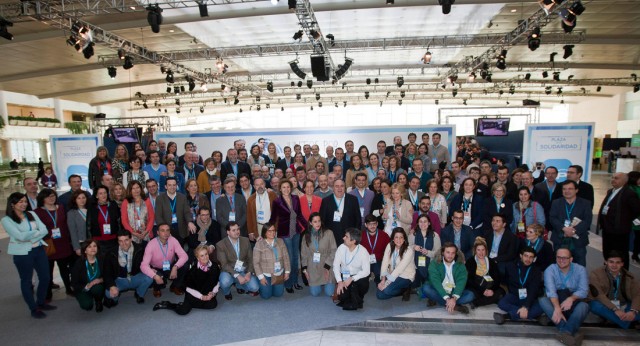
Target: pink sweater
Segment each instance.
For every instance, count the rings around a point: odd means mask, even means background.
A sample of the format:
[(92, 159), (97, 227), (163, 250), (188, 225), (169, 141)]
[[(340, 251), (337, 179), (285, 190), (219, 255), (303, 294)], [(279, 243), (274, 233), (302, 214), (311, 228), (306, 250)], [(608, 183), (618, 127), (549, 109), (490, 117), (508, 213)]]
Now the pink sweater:
[[(163, 251), (166, 247), (161, 248), (161, 244), (158, 237), (150, 241), (146, 246), (144, 256), (141, 265), (141, 271), (146, 275), (152, 278), (157, 274), (153, 268), (162, 269), (165, 258), (163, 254)], [(169, 237), (167, 244), (168, 244), (167, 255), (166, 259), (172, 262), (176, 254), (178, 256), (178, 260), (175, 264), (176, 268), (180, 268), (186, 264), (188, 260), (188, 256), (174, 237)]]

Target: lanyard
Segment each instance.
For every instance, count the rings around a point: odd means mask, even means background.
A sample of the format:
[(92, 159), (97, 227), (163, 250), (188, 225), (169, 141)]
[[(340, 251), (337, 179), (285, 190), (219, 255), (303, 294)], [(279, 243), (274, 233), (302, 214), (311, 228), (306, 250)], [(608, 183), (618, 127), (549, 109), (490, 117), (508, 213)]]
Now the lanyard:
[(497, 212), (500, 212), (501, 208), (501, 204), (502, 204), (504, 198), (501, 198), (499, 202), (494, 196), (495, 203), (496, 201), (496, 206)]
[(397, 220), (398, 219), (397, 214), (396, 202), (394, 201), (393, 200), (392, 208), (393, 216), (394, 220)]
[(395, 178), (396, 174), (395, 171), (390, 171), (389, 174), (389, 178), (392, 183), (395, 182)]
[(348, 266), (351, 264), (356, 257), (359, 251), (360, 247), (357, 247), (356, 253), (354, 255), (351, 259), (350, 261), (347, 261), (348, 248), (347, 247), (347, 251), (345, 253), (345, 265)]
[[(357, 199), (358, 197), (359, 206), (362, 207), (364, 206), (364, 196), (361, 196), (359, 188), (358, 190), (357, 188), (355, 192)], [(365, 191), (366, 193), (366, 190)]]
[(231, 242), (235, 252), (237, 256), (238, 261), (240, 257), (239, 239), (237, 240), (235, 244), (231, 241), (231, 238), (229, 238), (230, 242)]
[(472, 197), (468, 199), (463, 197), (463, 211), (470, 211), (468, 210), (471, 204), (472, 200), (473, 197)]
[(316, 250), (316, 252), (319, 252), (319, 232), (312, 229), (311, 236), (314, 246)]
[(141, 206), (135, 205), (134, 204), (134, 208), (136, 215), (135, 215), (138, 220), (142, 220), (140, 218), (141, 210)]
[(105, 223), (109, 223), (109, 212), (108, 207), (109, 209), (109, 203), (107, 203), (106, 208), (106, 212), (105, 214), (102, 210), (102, 206), (100, 206), (99, 204), (98, 209), (102, 215), (105, 221)]
[[(267, 245), (273, 250), (275, 258), (274, 256), (274, 258), (277, 263), (278, 259), (278, 251), (276, 245), (276, 240), (274, 237), (273, 244), (269, 244), (267, 241)], [(235, 244), (234, 247), (235, 249)]]
[(532, 266), (529, 266), (525, 274), (524, 281), (521, 277), (521, 269), (519, 265), (518, 268), (518, 276), (521, 287), (524, 288), (524, 286), (527, 280)]
[(452, 189), (451, 191), (449, 191), (445, 197), (445, 200), (448, 201), (453, 191)]
[(35, 210), (37, 207), (37, 200), (35, 200), (27, 196), (32, 209)]
[(397, 249), (393, 252), (392, 259), (392, 271), (395, 270), (396, 266), (396, 262), (399, 255), (399, 250)]
[(149, 197), (153, 208), (155, 211), (156, 198), (155, 198), (150, 195)]
[(172, 214), (175, 214), (176, 210), (176, 208), (177, 194), (176, 196), (172, 201), (170, 198), (170, 207)]
[(52, 220), (54, 224), (54, 228), (57, 228), (57, 210), (53, 213), (52, 213), (47, 209), (45, 209), (49, 215)]
[(91, 274), (92, 270), (90, 270), (90, 268), (94, 267), (90, 265), (87, 259), (86, 261), (85, 259), (85, 263), (87, 271), (87, 275), (89, 282), (93, 281), (97, 276), (99, 271), (98, 264), (98, 259), (96, 258), (94, 265), (95, 266), (95, 270), (93, 270), (93, 274)]
[(162, 253), (164, 261), (165, 260), (167, 260), (169, 247), (168, 246), (168, 240), (166, 246), (166, 251), (164, 250), (164, 246), (161, 242), (159, 238), (155, 238), (158, 239), (158, 243)]
[[(259, 194), (255, 194), (257, 195), (258, 203), (260, 207), (260, 208), (258, 209), (262, 211), (264, 208), (263, 203), (263, 199), (261, 195)], [(212, 195), (213, 197), (213, 194)]]
[(79, 209), (78, 210), (78, 211), (81, 215), (83, 218), (84, 219), (86, 220), (86, 214)]
[(188, 168), (186, 164), (185, 163), (184, 167), (187, 174), (187, 179), (195, 178), (195, 164), (194, 167), (191, 171), (189, 168)]
[(554, 184), (553, 188), (550, 188), (548, 184), (547, 183), (547, 187), (549, 194), (549, 200), (552, 201), (553, 192), (554, 192), (556, 185)]
[(618, 295), (620, 284), (620, 275), (622, 274), (619, 274), (616, 279), (615, 282), (614, 296), (614, 300), (618, 300)]
[(371, 243), (370, 238), (368, 232), (367, 233), (367, 240), (370, 246), (371, 246), (372, 252), (376, 251), (375, 250), (376, 245), (378, 240), (378, 230), (376, 230), (376, 234), (375, 239), (373, 245)]
[(340, 201), (339, 203), (335, 196), (334, 194), (334, 197), (333, 195), (337, 208), (338, 213), (340, 211), (340, 207), (342, 203), (344, 200), (344, 195), (340, 200)]
[(408, 193), (413, 206), (416, 208), (414, 209), (418, 209), (417, 191), (416, 190), (415, 195), (413, 194), (411, 190), (409, 190), (409, 193)]
[[(573, 266), (574, 265), (570, 264), (570, 270), (566, 277), (563, 280), (563, 287), (566, 289), (568, 289), (567, 283), (572, 275), (573, 270)], [(560, 274), (562, 275), (562, 273), (560, 270)]]
[[(538, 248), (537, 248), (540, 241), (540, 238), (538, 237), (534, 245), (533, 246), (534, 250), (537, 252), (538, 252)], [(527, 246), (531, 246), (531, 241), (529, 240), (527, 240)]]
[(573, 209), (574, 208), (576, 203), (575, 204), (575, 200), (573, 204), (571, 204), (571, 208), (568, 208), (568, 203), (565, 202), (565, 209), (567, 217), (567, 220), (571, 220), (571, 216)]

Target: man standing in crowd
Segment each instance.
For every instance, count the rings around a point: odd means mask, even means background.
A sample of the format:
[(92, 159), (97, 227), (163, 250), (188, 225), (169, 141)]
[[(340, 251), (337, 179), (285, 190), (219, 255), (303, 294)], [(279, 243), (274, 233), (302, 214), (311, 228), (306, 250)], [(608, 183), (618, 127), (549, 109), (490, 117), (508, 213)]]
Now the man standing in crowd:
[(329, 145), (328, 145), (325, 150), (327, 156), (326, 157), (326, 161), (327, 163), (331, 163), (335, 158), (334, 154), (334, 150), (333, 146)]
[[(27, 197), (27, 211), (35, 211), (38, 207), (37, 199), (38, 191), (38, 184), (35, 178), (26, 177), (28, 178), (23, 179), (23, 185), (25, 189), (25, 193)], [(59, 204), (66, 208), (66, 204)]]
[(335, 160), (331, 163), (329, 165), (329, 170), (330, 172), (334, 172), (334, 167), (336, 166), (340, 166), (342, 170), (341, 172), (341, 176), (337, 178), (344, 179), (346, 176), (346, 172), (349, 167), (349, 160), (345, 158), (344, 150), (341, 148), (337, 148), (335, 151)]
[[(398, 144), (402, 145), (402, 138), (399, 136), (394, 136), (393, 140), (393, 144), (386, 147), (385, 152), (385, 156), (390, 156), (394, 155), (396, 150), (395, 147)], [(380, 161), (381, 163), (381, 158)]]
[(305, 165), (307, 169), (308, 170), (312, 169), (316, 169), (317, 171), (317, 167), (318, 163), (323, 163), (325, 168), (327, 166), (327, 162), (325, 158), (322, 157), (319, 153), (319, 145), (315, 144), (311, 146), (311, 153), (312, 153), (311, 157), (307, 160)]
[(321, 219), (325, 227), (333, 232), (337, 245), (341, 241), (345, 234), (345, 230), (350, 227), (357, 228), (361, 227), (361, 216), (358, 201), (356, 197), (352, 195), (345, 194), (345, 182), (341, 179), (337, 179), (333, 186), (333, 194), (323, 199), (321, 204), (320, 213)]
[(356, 174), (355, 179), (356, 188), (350, 191), (349, 194), (356, 197), (358, 202), (359, 208), (359, 212), (361, 217), (362, 223), (358, 228), (363, 228), (365, 216), (370, 213), (371, 209), (372, 202), (375, 196), (375, 194), (367, 188), (367, 183), (368, 181), (366, 173), (360, 172)]
[(545, 180), (535, 185), (531, 198), (542, 206), (545, 214), (546, 226), (547, 230), (551, 228), (549, 214), (551, 207), (553, 201), (562, 197), (563, 191), (561, 185), (557, 183), (556, 179), (558, 175), (558, 171), (556, 167), (550, 166), (545, 169)]
[(513, 182), (509, 180), (509, 171), (508, 167), (504, 166), (500, 166), (497, 168), (497, 172), (496, 176), (497, 178), (495, 183), (500, 183), (504, 185), (506, 189), (505, 197), (513, 202), (518, 201), (517, 190), (517, 186)]
[(413, 161), (412, 172), (408, 176), (409, 180), (416, 176), (419, 180), (419, 188), (421, 191), (427, 193), (426, 183), (434, 177), (429, 173), (423, 172), (424, 165), (423, 161), (417, 156)]
[(396, 144), (394, 148), (395, 150), (394, 154), (400, 161), (400, 168), (402, 168), (405, 172), (409, 172), (411, 162), (410, 164), (409, 160), (405, 157), (404, 156), (404, 147), (400, 144)]
[(624, 173), (615, 173), (611, 180), (612, 188), (608, 190), (607, 194), (602, 203), (598, 215), (598, 227), (602, 232), (602, 251), (604, 256), (614, 249), (623, 256), (624, 268), (628, 270), (629, 266), (629, 235), (633, 222), (640, 214), (640, 201), (636, 193), (627, 186), (628, 176)]
[[(70, 191), (68, 191), (58, 197), (58, 205), (65, 207), (68, 211), (70, 207), (69, 203), (70, 203), (71, 196), (74, 192), (82, 189), (82, 180), (81, 176), (75, 174), (71, 174), (68, 179), (68, 183), (70, 187)], [(88, 192), (84, 191), (86, 197), (88, 202), (90, 200), (91, 196)], [(29, 204), (31, 205), (31, 201)], [(37, 190), (37, 183), (36, 188)]]
[(246, 201), (242, 194), (236, 192), (236, 183), (235, 179), (231, 177), (227, 177), (223, 183), (224, 193), (216, 202), (216, 217), (217, 221), (220, 225), (221, 229), (225, 229), (230, 222), (234, 222), (239, 228), (243, 237), (247, 237), (248, 235), (246, 224), (247, 216), (246, 207), (247, 209)]
[(232, 174), (237, 178), (240, 174), (245, 173), (251, 176), (251, 169), (249, 165), (245, 162), (239, 161), (238, 156), (238, 152), (234, 149), (228, 149), (227, 154), (227, 160), (221, 163), (221, 180), (226, 182), (227, 175)]
[(454, 175), (455, 181), (456, 184), (461, 185), (462, 183), (467, 177), (466, 173), (462, 170), (459, 162), (456, 161), (451, 163), (451, 169)]
[(330, 196), (333, 192), (331, 188), (329, 186), (328, 176), (323, 174), (318, 176), (318, 186), (314, 193), (314, 195), (319, 196), (319, 197), (324, 199), (325, 197)]
[(551, 224), (551, 239), (555, 249), (562, 247), (569, 249), (572, 253), (574, 259), (573, 262), (586, 267), (586, 260), (587, 246), (589, 243), (588, 231), (590, 228), (592, 220), (592, 210), (588, 201), (577, 196), (577, 182), (570, 180), (566, 180), (559, 189), (562, 191), (562, 197), (554, 200), (550, 209), (550, 214), (548, 223)]
[(377, 148), (376, 156), (377, 154), (379, 163), (381, 163), (383, 158), (386, 156), (386, 153), (385, 153), (387, 146), (385, 141), (383, 140), (378, 141), (376, 148)]
[(451, 162), (449, 151), (447, 147), (441, 144), (441, 137), (440, 133), (434, 133), (431, 138), (433, 144), (429, 148), (429, 155), (432, 160), (431, 168), (432, 174), (437, 170), (442, 162), (445, 162), (445, 167), (449, 166)]
[(177, 192), (177, 180), (173, 177), (166, 178), (166, 192), (159, 195), (156, 201), (155, 220), (158, 225), (165, 224), (170, 225), (171, 233), (179, 242), (180, 244), (184, 244), (189, 233), (195, 232), (196, 228), (186, 197), (182, 194)]
[(487, 249), (489, 251), (489, 258), (496, 262), (501, 278), (503, 278), (506, 272), (507, 265), (515, 261), (517, 257), (518, 244), (518, 240), (514, 233), (506, 229), (507, 222), (505, 214), (498, 213), (493, 216), (491, 223), (492, 230), (485, 233), (485, 238), (487, 242)]
[[(158, 182), (154, 179), (148, 179), (145, 184), (146, 188), (148, 192), (148, 197), (154, 210), (156, 213), (156, 209), (157, 199), (159, 195)], [(153, 234), (153, 238), (157, 236), (157, 224), (154, 218), (154, 226), (152, 230)]]
[(184, 157), (184, 164), (180, 165), (176, 170), (184, 175), (185, 181), (192, 179), (196, 179), (203, 170), (204, 172), (204, 167), (201, 165), (196, 163), (199, 156), (196, 152), (187, 152), (183, 155)]
[(347, 161), (351, 161), (351, 157), (352, 157), (356, 154), (357, 154), (354, 150), (354, 142), (351, 140), (347, 140), (345, 143), (345, 147), (346, 151), (345, 153), (345, 157)]
[(595, 202), (594, 193), (594, 189), (592, 185), (588, 183), (581, 180), (583, 174), (583, 170), (582, 166), (578, 165), (571, 165), (567, 170), (566, 175), (567, 175), (566, 179), (574, 181), (578, 184), (578, 196), (585, 199), (589, 201), (592, 208)]
[(246, 220), (249, 241), (255, 242), (260, 236), (263, 226), (271, 219), (271, 206), (273, 202), (277, 197), (274, 191), (267, 191), (265, 181), (261, 178), (256, 178), (254, 182), (255, 193), (250, 196), (247, 201), (247, 222)]
[(158, 151), (149, 151), (148, 155), (150, 162), (149, 164), (145, 166), (143, 170), (147, 172), (150, 178), (160, 182), (160, 177), (167, 174), (167, 170), (166, 166), (160, 163), (160, 156)]

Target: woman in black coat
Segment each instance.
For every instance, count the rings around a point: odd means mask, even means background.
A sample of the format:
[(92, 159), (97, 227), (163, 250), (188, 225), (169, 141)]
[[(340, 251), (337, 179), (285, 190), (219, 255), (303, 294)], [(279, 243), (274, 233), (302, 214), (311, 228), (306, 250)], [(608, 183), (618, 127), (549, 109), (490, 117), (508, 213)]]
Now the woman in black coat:
[(536, 256), (534, 263), (543, 273), (550, 264), (555, 263), (553, 245), (549, 242), (544, 240), (544, 226), (537, 224), (529, 224), (526, 229), (525, 238), (520, 240), (520, 244), (519, 251), (526, 247), (535, 248)]
[(76, 298), (81, 308), (88, 311), (92, 310), (95, 302), (95, 311), (100, 313), (103, 309), (104, 288), (103, 279), (104, 268), (102, 258), (98, 257), (99, 244), (94, 240), (86, 240), (81, 247), (81, 258), (77, 260), (73, 269), (71, 279)]
[(487, 242), (481, 237), (477, 237), (474, 243), (473, 250), (474, 257), (467, 260), (465, 264), (468, 274), (466, 288), (472, 292), (475, 297), (472, 304), (476, 306), (483, 306), (497, 303), (506, 293), (500, 286), (501, 280), (498, 269), (497, 263), (488, 257)]
[(496, 213), (501, 213), (505, 215), (507, 219), (507, 227), (512, 224), (513, 218), (513, 201), (512, 201), (506, 197), (506, 187), (502, 183), (496, 182), (491, 186), (491, 196), (485, 199), (484, 198), (483, 221), (483, 229), (487, 232), (492, 230), (491, 222), (493, 217)]

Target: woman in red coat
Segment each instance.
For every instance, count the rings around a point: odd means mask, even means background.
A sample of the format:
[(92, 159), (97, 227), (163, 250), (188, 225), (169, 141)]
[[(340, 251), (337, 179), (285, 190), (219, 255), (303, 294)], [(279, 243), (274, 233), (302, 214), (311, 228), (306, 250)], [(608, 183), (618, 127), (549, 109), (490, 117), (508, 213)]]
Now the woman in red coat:
[(319, 212), (322, 200), (319, 196), (314, 195), (315, 187), (315, 183), (310, 180), (306, 180), (304, 184), (304, 195), (300, 199), (301, 209), (304, 219), (308, 220), (311, 214), (315, 212)]

